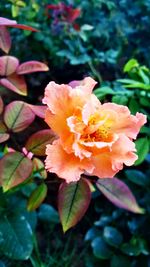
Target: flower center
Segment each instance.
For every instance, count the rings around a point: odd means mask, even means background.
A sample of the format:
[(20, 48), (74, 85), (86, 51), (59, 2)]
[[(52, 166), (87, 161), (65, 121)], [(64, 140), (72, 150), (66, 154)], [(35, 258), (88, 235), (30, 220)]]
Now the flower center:
[(82, 139), (84, 139), (84, 142), (110, 142), (112, 139), (112, 135), (109, 131), (110, 128), (104, 125), (102, 126), (101, 126), (94, 132), (90, 134), (87, 133), (87, 134), (82, 135)]
[(84, 134), (83, 132), (82, 138), (84, 141), (85, 142), (111, 142), (113, 137), (113, 135), (110, 130), (111, 128), (112, 122), (109, 115), (107, 114), (103, 114), (95, 113), (95, 114), (90, 116), (88, 123), (88, 125), (84, 130)]

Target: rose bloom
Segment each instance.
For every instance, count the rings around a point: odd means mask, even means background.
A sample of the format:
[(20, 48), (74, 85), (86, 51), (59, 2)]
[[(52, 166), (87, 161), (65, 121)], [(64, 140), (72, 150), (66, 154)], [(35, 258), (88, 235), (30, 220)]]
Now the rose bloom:
[(47, 145), (46, 152), (47, 157), (45, 163), (46, 169), (50, 172), (56, 173), (61, 178), (65, 179), (67, 183), (79, 180), (81, 175), (83, 173), (104, 178), (112, 177), (123, 168), (123, 164), (129, 166), (133, 165), (137, 158), (135, 146), (133, 139), (136, 139), (138, 133), (142, 125), (146, 123), (146, 116), (140, 113), (136, 113), (136, 115), (131, 115), (129, 109), (125, 106), (112, 103), (107, 103), (101, 104), (97, 97), (91, 93), (96, 83), (92, 78), (87, 77), (81, 81), (75, 81), (67, 85), (63, 84), (59, 85), (54, 82), (50, 82), (45, 89), (45, 96), (42, 102), (48, 106), (45, 117), (46, 122), (56, 135), (56, 140), (51, 144)]

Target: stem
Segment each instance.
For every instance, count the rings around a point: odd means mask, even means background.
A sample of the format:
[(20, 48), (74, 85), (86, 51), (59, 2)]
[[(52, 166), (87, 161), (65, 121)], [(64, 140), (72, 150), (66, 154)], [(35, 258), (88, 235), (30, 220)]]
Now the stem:
[(100, 84), (101, 84), (103, 80), (102, 79), (101, 75), (95, 68), (91, 60), (90, 62), (89, 60), (88, 64), (91, 70), (94, 75), (98, 80)]
[(30, 259), (31, 263), (33, 267), (44, 267), (46, 266), (42, 263), (38, 247), (37, 240), (35, 235), (33, 235), (33, 238), (34, 250), (32, 254), (29, 259)]

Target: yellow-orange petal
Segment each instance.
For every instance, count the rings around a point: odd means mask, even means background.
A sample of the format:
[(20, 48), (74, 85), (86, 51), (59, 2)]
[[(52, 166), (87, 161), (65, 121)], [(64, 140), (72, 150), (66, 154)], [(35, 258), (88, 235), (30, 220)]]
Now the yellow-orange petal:
[(130, 114), (130, 113), (129, 109), (125, 106), (119, 105), (112, 103), (106, 103), (102, 105), (102, 108), (105, 110), (109, 110), (111, 113), (111, 110), (116, 112), (117, 116), (115, 121), (114, 119), (112, 126), (111, 124), (111, 131), (117, 133), (123, 133), (130, 138), (135, 139), (140, 130), (140, 129), (146, 122), (146, 116), (140, 113), (137, 113), (135, 116)]
[(122, 134), (117, 141), (112, 144), (111, 150), (104, 151), (100, 151), (100, 153), (95, 155), (93, 155), (92, 160), (93, 164), (95, 167), (92, 174), (93, 175), (100, 176), (98, 177), (102, 178), (112, 177), (123, 168), (123, 164), (129, 166), (133, 165), (137, 158), (137, 155), (133, 152), (135, 152), (135, 145), (129, 138)]
[(94, 167), (91, 163), (90, 160), (86, 159), (80, 160), (80, 158), (75, 156), (73, 153), (69, 154), (65, 151), (61, 145), (60, 140), (55, 140), (52, 145), (47, 145), (46, 152), (47, 157), (45, 161), (45, 165), (46, 169), (50, 172), (56, 173), (59, 177), (65, 179), (67, 183), (68, 183), (79, 180), (82, 173), (83, 174), (85, 170), (89, 173), (93, 172)]
[(82, 109), (83, 104), (86, 100), (84, 99), (82, 91), (77, 91), (66, 85), (59, 85), (53, 82), (50, 82), (47, 86), (45, 90), (45, 96), (43, 100), (43, 103), (47, 104), (48, 108), (46, 112), (45, 119), (46, 122), (53, 131), (60, 137), (62, 142), (64, 143), (64, 147), (68, 152), (71, 151), (71, 146), (73, 139), (73, 134), (71, 133), (69, 128), (67, 124), (67, 118), (71, 116), (78, 110)]

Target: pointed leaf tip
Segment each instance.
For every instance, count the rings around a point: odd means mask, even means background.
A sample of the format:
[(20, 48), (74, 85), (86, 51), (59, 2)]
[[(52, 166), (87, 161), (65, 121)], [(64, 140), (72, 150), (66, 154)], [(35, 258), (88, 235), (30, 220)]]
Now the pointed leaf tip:
[(5, 26), (1, 26), (0, 29), (0, 47), (5, 53), (9, 53), (9, 51), (11, 47), (11, 38), (9, 32)]
[(64, 234), (68, 229), (69, 229), (77, 224), (81, 219), (84, 215), (90, 203), (91, 197), (91, 191), (89, 185), (86, 180), (87, 179), (81, 179), (77, 182), (73, 182), (68, 184), (66, 182), (62, 183), (59, 190), (58, 199), (58, 207), (60, 218), (62, 225)]
[(130, 190), (126, 184), (118, 179), (114, 177), (115, 178), (107, 178), (101, 179), (100, 177), (96, 183), (97, 186), (100, 191), (115, 205), (119, 207), (135, 213), (139, 213), (142, 214), (145, 212), (143, 208), (139, 207), (139, 206), (137, 203), (135, 198)]

